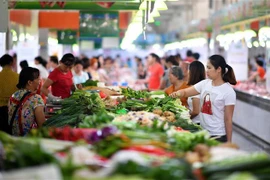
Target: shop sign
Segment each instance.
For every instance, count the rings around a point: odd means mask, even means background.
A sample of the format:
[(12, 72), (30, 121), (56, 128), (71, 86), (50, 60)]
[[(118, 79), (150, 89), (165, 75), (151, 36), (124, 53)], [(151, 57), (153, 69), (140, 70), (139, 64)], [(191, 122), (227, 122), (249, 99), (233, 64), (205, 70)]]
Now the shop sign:
[(76, 44), (77, 42), (77, 31), (71, 30), (58, 30), (57, 33), (58, 44), (64, 44), (69, 45)]
[(110, 12), (106, 13), (102, 12), (81, 12), (80, 15), (80, 37), (119, 37), (119, 32), (118, 16), (118, 12)]

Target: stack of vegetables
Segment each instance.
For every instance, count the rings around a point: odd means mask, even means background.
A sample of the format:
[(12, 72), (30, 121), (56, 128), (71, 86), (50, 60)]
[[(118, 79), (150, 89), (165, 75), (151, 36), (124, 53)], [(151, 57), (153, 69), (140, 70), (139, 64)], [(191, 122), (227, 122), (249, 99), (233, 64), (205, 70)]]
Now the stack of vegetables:
[[(263, 153), (250, 154), (236, 149), (234, 144), (221, 144), (210, 138), (207, 132), (191, 122), (188, 110), (182, 106), (180, 101), (169, 97), (156, 98), (156, 95), (163, 95), (159, 92), (134, 91), (128, 88), (121, 90), (125, 98), (117, 99), (118, 103), (108, 108), (98, 93), (92, 93), (84, 91), (76, 91), (70, 98), (63, 100), (62, 109), (56, 115), (46, 121), (44, 128), (32, 130), (28, 137), (20, 138), (13, 138), (6, 134), (0, 132), (0, 168), (6, 171), (52, 163), (60, 168), (64, 179), (135, 179), (155, 179), (159, 180), (176, 179), (209, 179), (214, 180), (230, 178), (235, 179), (269, 179), (270, 167), (270, 161), (269, 156)], [(47, 141), (43, 143), (44, 138), (60, 146), (64, 142), (71, 142), (71, 145), (52, 151)]]
[(56, 127), (71, 126), (75, 127), (76, 126), (84, 119), (86, 115), (89, 115), (94, 114), (106, 108), (98, 93), (92, 93), (85, 91), (83, 91), (79, 90), (74, 92), (70, 98), (65, 99), (62, 103), (62, 108), (57, 114), (46, 121), (43, 126), (46, 127)]
[[(147, 127), (138, 126), (136, 130), (125, 127), (106, 126), (100, 129), (87, 133), (87, 140), (93, 145), (89, 147), (82, 142), (78, 142), (49, 154), (48, 142), (42, 145), (41, 140), (31, 137), (17, 138), (13, 138), (6, 134), (0, 132), (0, 140), (4, 148), (0, 152), (4, 152), (3, 160), (3, 167), (5, 171), (40, 165), (48, 163), (54, 163), (61, 169), (64, 179), (120, 179), (124, 178), (129, 179), (154, 179), (158, 180), (177, 179), (212, 179), (217, 180), (232, 177), (240, 180), (248, 178), (257, 179), (269, 179), (270, 163), (269, 155), (262, 153), (255, 153), (251, 154), (235, 149), (235, 146), (231, 144), (219, 144), (217, 141), (210, 139), (206, 132), (202, 131), (197, 133), (177, 132), (172, 129), (164, 131), (164, 127), (155, 126), (151, 128)], [(61, 144), (61, 141), (57, 142), (53, 144)]]

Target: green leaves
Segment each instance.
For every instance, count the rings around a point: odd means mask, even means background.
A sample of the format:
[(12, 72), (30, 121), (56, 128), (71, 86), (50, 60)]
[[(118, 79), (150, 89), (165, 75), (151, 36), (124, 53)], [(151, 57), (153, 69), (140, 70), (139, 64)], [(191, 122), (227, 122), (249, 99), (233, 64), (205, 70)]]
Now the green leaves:
[(110, 123), (113, 119), (114, 117), (109, 115), (105, 112), (103, 111), (101, 111), (96, 114), (88, 116), (87, 115), (81, 123), (79, 123), (79, 127), (82, 128), (97, 128), (101, 125), (108, 123)]
[(131, 98), (140, 99), (149, 98), (150, 96), (149, 92), (145, 91), (136, 91), (130, 88), (122, 88), (122, 93), (126, 98), (131, 99)]

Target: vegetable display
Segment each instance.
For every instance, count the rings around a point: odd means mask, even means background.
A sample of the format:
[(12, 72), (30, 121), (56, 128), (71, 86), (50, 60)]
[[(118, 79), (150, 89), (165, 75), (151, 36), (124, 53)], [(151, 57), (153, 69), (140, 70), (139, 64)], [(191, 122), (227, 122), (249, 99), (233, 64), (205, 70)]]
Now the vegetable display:
[[(201, 180), (217, 180), (221, 179), (234, 180), (241, 180), (246, 178), (268, 180), (270, 172), (270, 160), (269, 155), (262, 153), (249, 153), (239, 150), (236, 145), (229, 143), (220, 143), (214, 139), (211, 139), (207, 131), (203, 131), (200, 126), (192, 123), (187, 108), (181, 105), (181, 101), (167, 96), (160, 98), (153, 97), (153, 95), (162, 95), (161, 92), (136, 91), (128, 88), (122, 90), (124, 97), (120, 99), (110, 99), (105, 96), (103, 100), (100, 94), (78, 90), (74, 92), (70, 98), (65, 99), (62, 103), (62, 109), (54, 116), (47, 120), (42, 128), (33, 130), (25, 137), (13, 137), (0, 131), (0, 169), (7, 171), (48, 164), (53, 164), (60, 168), (64, 180), (80, 179), (84, 180), (91, 179), (99, 180), (122, 179), (147, 179), (157, 180), (178, 179)], [(94, 83), (89, 81), (87, 86)]]
[(52, 117), (45, 122), (43, 126), (46, 127), (62, 127), (67, 125), (72, 126), (77, 126), (84, 119), (86, 115), (90, 115), (96, 113), (105, 108), (105, 104), (97, 93), (92, 93), (84, 91), (75, 91), (70, 98), (65, 99), (62, 103), (62, 108), (58, 113), (58, 114)]

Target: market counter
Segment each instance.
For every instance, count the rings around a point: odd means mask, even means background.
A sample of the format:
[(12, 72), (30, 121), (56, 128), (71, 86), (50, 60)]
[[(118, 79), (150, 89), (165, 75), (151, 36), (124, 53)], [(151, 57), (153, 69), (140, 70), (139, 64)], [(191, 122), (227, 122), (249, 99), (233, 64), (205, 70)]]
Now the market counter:
[(267, 96), (256, 95), (246, 92), (235, 89), (237, 97), (237, 100), (235, 108), (233, 121), (235, 126), (236, 126), (249, 133), (246, 137), (249, 139), (252, 139), (257, 142), (264, 145), (262, 145), (264, 149), (266, 149), (270, 148), (270, 98)]

